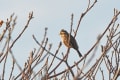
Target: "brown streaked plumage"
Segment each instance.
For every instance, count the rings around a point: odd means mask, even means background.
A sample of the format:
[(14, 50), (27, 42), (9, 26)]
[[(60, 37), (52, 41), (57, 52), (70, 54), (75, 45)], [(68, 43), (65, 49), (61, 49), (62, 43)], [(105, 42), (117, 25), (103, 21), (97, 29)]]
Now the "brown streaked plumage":
[(71, 34), (70, 37), (70, 42), (69, 39), (69, 34), (66, 30), (62, 29), (60, 32), (60, 35), (62, 39), (62, 41), (65, 45), (66, 46), (69, 48), (74, 48), (78, 53), (81, 58), (82, 56), (82, 55), (79, 50), (78, 47), (77, 43), (75, 39)]

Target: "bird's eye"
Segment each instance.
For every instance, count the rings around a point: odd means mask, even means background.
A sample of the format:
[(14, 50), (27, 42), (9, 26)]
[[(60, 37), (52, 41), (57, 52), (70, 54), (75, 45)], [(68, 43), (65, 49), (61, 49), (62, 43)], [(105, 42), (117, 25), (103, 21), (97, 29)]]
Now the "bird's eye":
[(64, 32), (60, 32), (60, 34), (64, 34)]

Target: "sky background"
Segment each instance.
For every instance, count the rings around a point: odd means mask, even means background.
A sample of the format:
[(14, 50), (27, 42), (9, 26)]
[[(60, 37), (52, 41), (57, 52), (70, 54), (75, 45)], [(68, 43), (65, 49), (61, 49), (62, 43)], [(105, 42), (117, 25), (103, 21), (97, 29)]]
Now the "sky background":
[[(27, 60), (30, 52), (31, 51), (35, 48), (38, 48), (38, 46), (32, 38), (33, 33), (37, 38), (40, 42), (42, 40), (44, 32), (44, 28), (47, 27), (48, 29), (47, 36), (49, 40), (50, 41), (48, 42), (53, 44), (52, 51), (54, 53), (61, 39), (60, 40), (59, 31), (62, 29), (66, 29), (68, 32), (70, 29), (71, 15), (73, 12), (74, 16), (73, 29), (76, 29), (76, 27), (78, 23), (79, 18), (82, 12), (84, 12), (87, 7), (88, 3), (88, 0), (18, 0), (1, 0), (0, 3), (0, 19), (6, 21), (12, 13), (15, 13), (15, 16), (17, 16), (17, 24), (14, 31), (12, 35), (12, 38), (15, 39), (16, 37), (22, 30), (25, 25), (27, 21), (29, 12), (33, 11), (34, 18), (31, 21), (28, 28), (27, 29), (23, 35), (17, 42), (12, 49), (13, 49), (13, 52), (18, 62), (21, 66), (23, 66), (25, 61)], [(114, 8), (120, 10), (120, 0), (98, 0), (98, 1), (92, 9), (92, 10), (88, 12), (86, 16), (84, 17), (82, 21), (76, 37), (79, 47), (80, 50), (83, 55), (89, 50), (96, 40), (97, 36), (104, 31), (107, 26), (112, 18), (114, 12)], [(75, 59), (69, 62), (72, 62), (69, 64), (73, 64), (75, 60), (78, 60), (78, 55), (74, 53), (74, 57), (72, 53), (75, 52), (72, 48), (71, 50), (70, 59)], [(66, 48), (67, 47), (63, 46), (62, 45), (61, 52), (65, 52)], [(1, 29), (0, 29), (1, 32), (3, 30)], [(2, 25), (5, 26), (5, 24)], [(118, 22), (120, 21), (119, 19)], [(93, 1), (95, 0), (91, 0)]]

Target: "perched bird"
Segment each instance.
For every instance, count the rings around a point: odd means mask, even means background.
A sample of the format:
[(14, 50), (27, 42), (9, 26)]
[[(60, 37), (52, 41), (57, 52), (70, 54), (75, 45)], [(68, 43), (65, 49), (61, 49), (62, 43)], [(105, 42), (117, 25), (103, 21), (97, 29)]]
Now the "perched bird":
[(69, 34), (66, 30), (62, 29), (60, 32), (60, 34), (62, 41), (65, 45), (66, 46), (69, 48), (74, 48), (78, 53), (80, 58), (81, 56), (82, 58), (82, 55), (79, 50), (78, 47), (77, 43), (75, 39), (71, 34), (70, 36), (70, 40), (69, 38)]

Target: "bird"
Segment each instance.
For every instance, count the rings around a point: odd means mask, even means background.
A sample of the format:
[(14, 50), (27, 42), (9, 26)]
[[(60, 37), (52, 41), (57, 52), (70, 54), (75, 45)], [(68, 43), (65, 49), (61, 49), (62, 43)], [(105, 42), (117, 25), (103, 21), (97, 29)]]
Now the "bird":
[[(66, 30), (62, 29), (61, 28), (60, 34), (62, 41), (66, 47), (75, 49), (77, 52), (80, 58), (81, 56), (82, 58), (82, 55), (78, 48), (78, 45), (74, 37), (68, 33)], [(70, 39), (69, 36), (69, 34), (70, 35)]]

